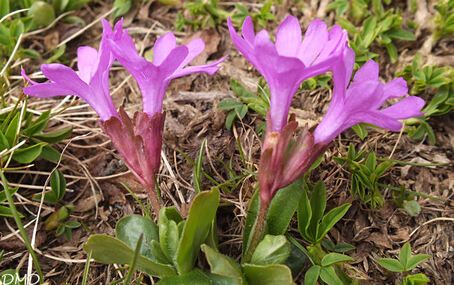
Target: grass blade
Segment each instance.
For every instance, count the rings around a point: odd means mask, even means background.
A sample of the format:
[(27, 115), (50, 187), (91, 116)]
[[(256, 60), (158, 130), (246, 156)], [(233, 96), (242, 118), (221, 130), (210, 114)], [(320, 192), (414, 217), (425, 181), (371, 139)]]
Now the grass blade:
[(18, 228), (20, 233), (29, 252), (32, 257), (35, 268), (37, 272), (40, 277), (40, 280), (44, 280), (44, 278), (35, 252), (32, 247), (29, 239), (16, 208), (5, 177), (3, 171), (0, 170), (0, 173), (2, 182), (11, 212)]

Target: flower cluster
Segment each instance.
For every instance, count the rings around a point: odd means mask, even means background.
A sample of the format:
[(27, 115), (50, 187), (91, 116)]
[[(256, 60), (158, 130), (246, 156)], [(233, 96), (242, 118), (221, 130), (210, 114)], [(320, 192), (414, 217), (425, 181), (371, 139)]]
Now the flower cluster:
[[(162, 104), (167, 87), (172, 79), (194, 73), (206, 73), (212, 75), (220, 68), (219, 64), (226, 58), (224, 57), (210, 64), (198, 66), (187, 65), (204, 50), (205, 46), (201, 39), (195, 39), (186, 45), (176, 46), (175, 36), (170, 32), (158, 38), (155, 44), (153, 62), (148, 61), (139, 55), (132, 39), (122, 26), (123, 20), (119, 21), (115, 26), (113, 32), (109, 23), (103, 18), (103, 34), (99, 50), (87, 46), (81, 47), (77, 50), (78, 60), (78, 73), (68, 67), (61, 64), (42, 64), (41, 71), (51, 82), (38, 83), (31, 80), (22, 69), (22, 75), (32, 84), (22, 89), (25, 94), (42, 98), (47, 97), (66, 95), (74, 95), (86, 101), (98, 114), (102, 120), (100, 124), (102, 128), (110, 137), (115, 146), (139, 181), (145, 186), (156, 214), (160, 207), (155, 190), (155, 175), (159, 170), (164, 118), (162, 111)], [(143, 100), (143, 112), (136, 112), (132, 121), (122, 108), (117, 112), (110, 95), (109, 86), (109, 72), (112, 65), (115, 60), (119, 61), (132, 75), (136, 80), (142, 92)]]
[[(350, 84), (356, 55), (348, 45), (347, 32), (337, 25), (328, 30), (326, 24), (318, 19), (311, 22), (303, 38), (298, 19), (289, 15), (278, 27), (275, 42), (271, 41), (268, 32), (263, 30), (256, 34), (250, 16), (245, 19), (240, 36), (228, 18), (228, 26), (232, 41), (238, 49), (265, 78), (270, 89), (270, 109), (267, 116), (267, 128), (259, 166), (259, 178), (261, 203), (268, 204), (278, 190), (290, 184), (307, 171), (316, 159), (323, 153), (334, 138), (346, 129), (363, 122), (372, 124), (395, 131), (400, 129), (402, 125), (399, 120), (420, 116), (424, 101), (417, 97), (406, 97), (397, 103), (386, 108), (380, 108), (387, 99), (403, 97), (407, 94), (407, 84), (401, 77), (386, 84), (379, 82), (379, 65), (371, 60), (359, 68)], [(159, 209), (158, 199), (154, 190), (155, 176), (159, 169), (164, 119), (162, 104), (166, 89), (172, 79), (194, 73), (214, 74), (225, 57), (206, 65), (188, 66), (190, 62), (204, 50), (204, 42), (198, 38), (185, 45), (177, 46), (175, 36), (170, 32), (157, 39), (153, 52), (153, 63), (139, 55), (132, 39), (122, 26), (122, 19), (113, 28), (103, 19), (103, 34), (99, 50), (89, 47), (79, 47), (78, 52), (78, 73), (61, 64), (43, 64), (40, 69), (51, 82), (35, 83), (22, 71), (23, 76), (33, 85), (23, 88), (25, 94), (40, 97), (75, 95), (86, 101), (99, 115), (102, 121), (101, 125), (140, 182), (147, 188), (153, 207)], [(301, 83), (306, 79), (332, 70), (334, 86), (331, 104), (325, 116), (311, 134), (307, 126), (296, 137), (297, 124), (293, 116), (288, 117), (291, 102)], [(137, 81), (143, 96), (143, 112), (136, 112), (132, 120), (122, 108), (116, 110), (109, 91), (109, 70), (116, 59)]]
[[(271, 41), (267, 32), (263, 30), (255, 34), (251, 18), (247, 17), (242, 28), (242, 36), (237, 34), (229, 19), (228, 25), (231, 37), (236, 47), (265, 78), (270, 88), (270, 108), (267, 118), (267, 129), (259, 166), (259, 178), (261, 203), (266, 206), (278, 190), (290, 184), (307, 171), (335, 137), (348, 128), (363, 122), (372, 124), (395, 131), (400, 129), (402, 125), (399, 120), (422, 115), (420, 111), (424, 105), (424, 101), (418, 97), (410, 96), (387, 108), (379, 109), (387, 99), (406, 96), (408, 90), (406, 83), (401, 77), (386, 84), (379, 82), (379, 66), (371, 59), (355, 73), (353, 82), (349, 84), (353, 70), (356, 55), (348, 45), (347, 33), (340, 26), (335, 25), (328, 31), (326, 24), (319, 20), (311, 21), (303, 40), (299, 21), (294, 16), (289, 16), (278, 26), (275, 43)], [(303, 80), (329, 71), (333, 72), (334, 89), (331, 103), (324, 118), (312, 133), (305, 127), (301, 134), (292, 142), (297, 126), (295, 120), (288, 114), (292, 99)]]

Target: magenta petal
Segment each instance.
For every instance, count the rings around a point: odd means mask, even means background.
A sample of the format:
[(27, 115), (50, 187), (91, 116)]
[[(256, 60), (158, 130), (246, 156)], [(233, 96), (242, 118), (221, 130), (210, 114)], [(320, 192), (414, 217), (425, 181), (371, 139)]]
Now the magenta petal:
[[(233, 42), (237, 48), (249, 62), (253, 65), (258, 69), (260, 73), (262, 73), (262, 69), (260, 67), (257, 63), (256, 55), (255, 54), (255, 50), (253, 46), (253, 42), (249, 42), (238, 35), (233, 26), (229, 16), (228, 21), (228, 26), (230, 35)], [(254, 43), (255, 41), (255, 35), (254, 37)], [(246, 25), (246, 20), (245, 23)]]
[(376, 110), (382, 105), (383, 89), (383, 84), (378, 81), (366, 81), (354, 84), (352, 83), (347, 90), (347, 93), (345, 101), (345, 105), (344, 110), (348, 111), (352, 110), (352, 111), (368, 109), (372, 109)]
[(79, 77), (72, 69), (68, 67), (61, 64), (53, 63), (55, 64), (45, 64), (41, 65), (41, 69), (44, 75), (49, 79), (55, 82), (61, 86), (65, 86), (66, 89), (71, 90), (74, 95), (78, 94), (77, 95), (87, 101), (87, 95), (88, 85), (83, 81)]
[(183, 61), (184, 61), (188, 54), (188, 48), (185, 46), (178, 46), (171, 51), (167, 57), (162, 63), (162, 64), (158, 66), (159, 72), (165, 77), (171, 76), (181, 65)]
[(34, 81), (28, 76), (23, 68), (21, 70), (21, 75), (29, 82), (33, 84), (38, 84), (38, 83)]
[(376, 126), (391, 130), (392, 131), (398, 131), (402, 128), (402, 123), (395, 119), (396, 118), (389, 117), (378, 111), (367, 111), (369, 112), (359, 113), (354, 115), (350, 117), (349, 124), (346, 124), (345, 129), (346, 129), (355, 125), (362, 122), (372, 124)]
[(206, 65), (194, 66), (189, 66), (183, 69), (176, 72), (167, 79), (172, 79), (196, 73), (206, 73), (210, 75), (212, 75), (220, 69), (220, 68), (219, 64), (224, 61), (227, 57), (228, 56), (224, 56), (224, 57), (212, 63)]
[(298, 21), (295, 17), (289, 15), (279, 26), (276, 33), (276, 48), (279, 54), (282, 55), (291, 57), (296, 56), (299, 50), (300, 44), (301, 44), (302, 36), (300, 25)]
[(386, 84), (385, 83), (384, 89), (385, 97), (388, 98), (396, 98), (401, 97), (407, 94), (408, 90), (407, 83), (403, 78), (400, 77), (393, 80)]
[(157, 39), (153, 48), (153, 62), (155, 65), (159, 65), (167, 58), (170, 53), (176, 46), (176, 39), (173, 33), (169, 32), (162, 36)]
[(201, 38), (196, 38), (190, 42), (186, 45), (185, 45), (188, 50), (188, 54), (179, 67), (182, 68), (189, 64), (192, 60), (202, 53), (205, 48), (205, 44)]
[(361, 82), (369, 80), (378, 80), (379, 76), (379, 68), (378, 63), (371, 59), (371, 60), (367, 61), (356, 73), (354, 77), (354, 82)]
[(391, 106), (380, 111), (381, 114), (391, 117), (395, 119), (405, 119), (422, 116), (421, 109), (424, 107), (425, 103), (423, 99), (415, 96), (410, 96), (403, 99), (397, 103)]
[(79, 72), (79, 76), (85, 83), (89, 84), (91, 78), (96, 71), (98, 64), (98, 54), (97, 50), (91, 47), (87, 46), (83, 46), (78, 48), (77, 52), (78, 60), (77, 64)]
[(328, 110), (337, 108), (342, 105), (345, 100), (347, 86), (350, 81), (355, 61), (355, 54), (352, 48), (347, 47), (338, 62), (333, 65), (333, 73), (334, 89), (331, 102)]
[(68, 95), (74, 95), (73, 91), (70, 90), (62, 87), (55, 83), (51, 82), (46, 82), (48, 83), (38, 83), (35, 85), (28, 86), (23, 88), (23, 90), (24, 94), (36, 97), (43, 98)]
[[(292, 16), (288, 16), (279, 26), (276, 35), (276, 45), (271, 40), (267, 31), (263, 30), (255, 35), (250, 16), (244, 21), (242, 32), (243, 37), (237, 34), (229, 17), (228, 26), (233, 43), (243, 55), (265, 78), (270, 88), (271, 97), (270, 104), (270, 117), (268, 121), (271, 126), (266, 126), (270, 131), (280, 133), (286, 124), (292, 98), (303, 80), (320, 74), (332, 69), (347, 46), (347, 38), (345, 33), (337, 28), (328, 33), (326, 24), (319, 20), (312, 21), (303, 41), (301, 37), (301, 29), (298, 20)], [(345, 73), (341, 80), (346, 82)]]
[(328, 33), (326, 24), (322, 20), (317, 19), (312, 21), (309, 26), (306, 32), (303, 40), (299, 49), (298, 56), (303, 62), (307, 66), (311, 65), (315, 61), (317, 56), (321, 53), (321, 51), (327, 42), (328, 40)]
[(342, 29), (339, 25), (334, 25), (331, 29), (328, 36), (328, 40), (321, 51), (317, 58), (313, 64), (315, 65), (319, 64), (323, 64), (325, 61), (329, 60), (334, 57), (335, 58), (341, 56), (345, 48), (348, 48), (348, 36), (347, 32)]
[(348, 62), (346, 54), (343, 59), (336, 65), (333, 71), (335, 85), (333, 99), (325, 116), (313, 133), (316, 143), (327, 143), (343, 131), (348, 128), (360, 123), (368, 123), (397, 132), (403, 126), (399, 120), (422, 116), (421, 110), (424, 105), (424, 100), (418, 97), (408, 97), (389, 107), (382, 110), (378, 110), (387, 98), (404, 96), (407, 92), (407, 86), (405, 81), (401, 78), (396, 79), (385, 85), (378, 80), (378, 65), (373, 61), (369, 61), (359, 69), (355, 76), (354, 80), (346, 90), (346, 81), (343, 74), (350, 75), (353, 68), (353, 64)]
[[(242, 27), (242, 35), (246, 41), (248, 41), (251, 45), (253, 44), (255, 39), (255, 35), (254, 28), (252, 20), (250, 16), (248, 16), (244, 21)], [(230, 20), (230, 16), (228, 20), (231, 24)]]

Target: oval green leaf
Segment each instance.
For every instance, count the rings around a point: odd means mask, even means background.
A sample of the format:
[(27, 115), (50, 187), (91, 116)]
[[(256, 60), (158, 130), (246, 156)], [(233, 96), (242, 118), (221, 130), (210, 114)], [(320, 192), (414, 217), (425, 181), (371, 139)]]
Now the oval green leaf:
[[(105, 235), (92, 235), (84, 246), (84, 251), (92, 253), (92, 258), (96, 261), (105, 264), (129, 264), (132, 262), (134, 255), (134, 250), (128, 247), (128, 245), (119, 239)], [(176, 273), (173, 267), (155, 262), (141, 255), (139, 255), (137, 259), (137, 266), (143, 268), (145, 272), (153, 276), (163, 278), (161, 277), (175, 276)]]

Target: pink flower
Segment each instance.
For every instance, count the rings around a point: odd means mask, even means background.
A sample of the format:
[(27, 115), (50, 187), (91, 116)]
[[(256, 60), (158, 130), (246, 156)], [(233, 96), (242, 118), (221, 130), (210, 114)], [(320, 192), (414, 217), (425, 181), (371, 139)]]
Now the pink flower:
[(69, 67), (57, 63), (40, 65), (42, 72), (51, 82), (39, 83), (31, 80), (22, 69), (22, 75), (33, 85), (23, 88), (23, 92), (28, 95), (42, 98), (66, 95), (75, 95), (86, 101), (98, 114), (102, 121), (106, 121), (112, 117), (120, 117), (116, 111), (110, 95), (109, 86), (109, 71), (114, 60), (109, 45), (106, 41), (107, 37), (113, 33), (109, 24), (104, 23), (103, 28), (103, 36), (100, 45), (99, 51), (91, 47), (85, 46), (79, 47), (77, 51), (78, 57), (78, 74)]
[(137, 81), (142, 93), (143, 99), (143, 111), (151, 116), (156, 113), (162, 111), (162, 104), (167, 87), (172, 79), (195, 73), (206, 73), (212, 75), (220, 69), (219, 64), (227, 57), (224, 57), (210, 64), (198, 66), (186, 66), (205, 49), (204, 41), (199, 38), (192, 40), (189, 44), (176, 47), (176, 37), (170, 32), (158, 38), (154, 46), (153, 53), (153, 63), (148, 61), (139, 55), (136, 49), (133, 41), (126, 31), (122, 30), (122, 20), (120, 20), (115, 27), (115, 32), (109, 36), (109, 42), (116, 59), (128, 70)]
[(247, 17), (243, 23), (242, 36), (237, 34), (229, 17), (228, 24), (231, 38), (237, 48), (246, 58), (265, 78), (269, 86), (271, 95), (270, 106), (271, 131), (280, 133), (287, 122), (289, 109), (293, 97), (302, 82), (306, 79), (323, 73), (331, 69), (336, 61), (342, 53), (347, 44), (347, 34), (340, 26), (336, 25), (328, 32), (326, 24), (318, 19), (311, 22), (303, 40), (301, 29), (298, 21), (294, 16), (289, 16), (278, 26), (275, 45), (270, 39), (267, 31), (263, 30), (255, 34), (251, 18)]
[(405, 96), (408, 90), (406, 82), (403, 78), (397, 78), (384, 85), (379, 80), (379, 66), (375, 61), (370, 60), (359, 69), (355, 75), (352, 83), (348, 86), (353, 69), (355, 59), (355, 55), (352, 49), (347, 48), (342, 59), (338, 63), (333, 70), (334, 88), (332, 101), (326, 114), (313, 133), (315, 139), (315, 143), (328, 143), (345, 130), (359, 123), (369, 123), (389, 130), (396, 131), (401, 130), (402, 124), (399, 120), (415, 117), (422, 116), (421, 110), (425, 104), (423, 99), (415, 96), (410, 96), (403, 99), (397, 103), (386, 108), (380, 109), (386, 100), (390, 98), (397, 98)]

